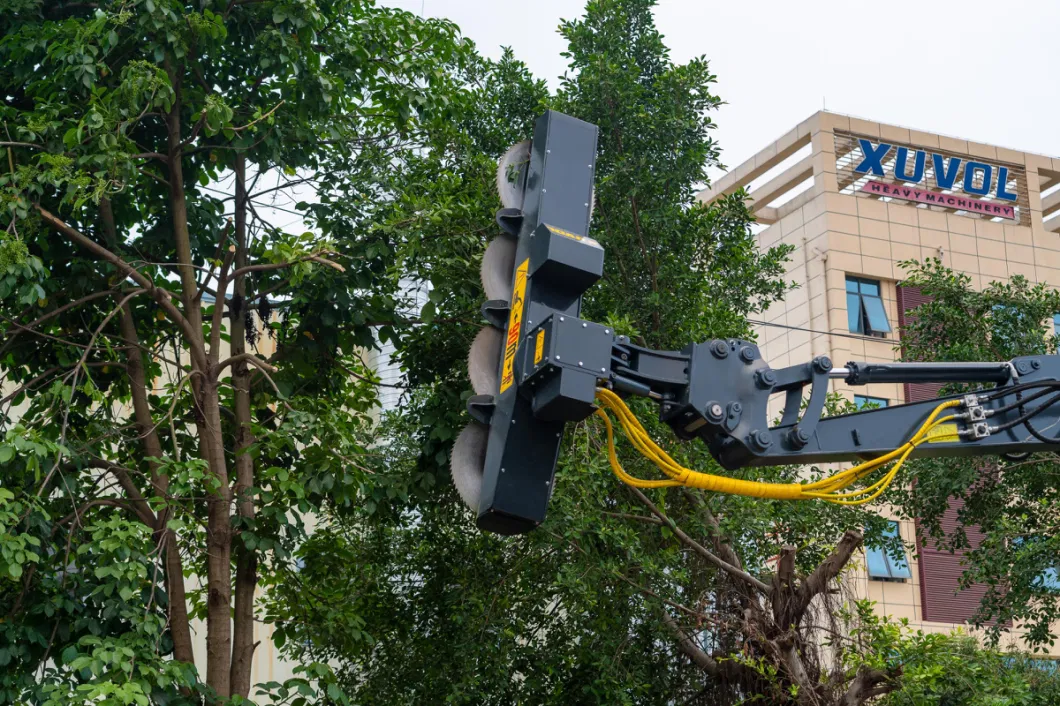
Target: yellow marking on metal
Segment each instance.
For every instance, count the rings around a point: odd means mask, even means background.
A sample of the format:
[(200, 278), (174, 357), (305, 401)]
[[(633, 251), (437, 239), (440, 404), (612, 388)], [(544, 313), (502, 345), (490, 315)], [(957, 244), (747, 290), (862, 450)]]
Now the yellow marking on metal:
[(545, 337), (545, 333), (544, 329), (540, 329), (536, 336), (535, 346), (534, 365), (539, 365), (543, 358)]
[(526, 258), (518, 267), (516, 271), (511, 300), (510, 316), (499, 392), (503, 394), (514, 382), (514, 360), (519, 345), (521, 324), (525, 305), (525, 298), (529, 258)]
[(595, 247), (602, 247), (597, 241), (590, 237), (578, 235), (569, 231), (559, 228), (553, 226), (548, 224), (544, 224), (546, 228), (547, 228), (552, 232), (577, 241), (582, 242)]
[(960, 437), (958, 433), (958, 427), (956, 423), (944, 423), (932, 428), (928, 433), (926, 439), (927, 443), (934, 443), (953, 442), (960, 441)]

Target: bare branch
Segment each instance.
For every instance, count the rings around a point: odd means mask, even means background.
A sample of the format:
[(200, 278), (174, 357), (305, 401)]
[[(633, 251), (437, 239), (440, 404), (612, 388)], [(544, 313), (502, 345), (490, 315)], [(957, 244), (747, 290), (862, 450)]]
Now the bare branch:
[(23, 142), (0, 141), (0, 147), (22, 147), (34, 149), (42, 151), (46, 149), (44, 146)]
[(130, 159), (156, 159), (168, 164), (169, 160), (168, 156), (164, 154), (153, 152), (145, 152), (129, 155)]
[(173, 303), (171, 294), (166, 290), (155, 286), (152, 280), (141, 273), (120, 257), (87, 237), (38, 204), (34, 205), (43, 218), (51, 227), (65, 235), (85, 249), (116, 267), (122, 275), (132, 279), (147, 291), (174, 323), (178, 324), (184, 333), (192, 354), (205, 369), (206, 366), (206, 353), (199, 340), (202, 332), (196, 332), (179, 308)]
[(656, 517), (650, 517), (625, 513), (609, 512), (605, 512), (601, 513), (606, 516), (637, 521), (644, 522), (661, 526), (668, 526), (665, 522)]
[(130, 470), (101, 458), (97, 458), (92, 461), (92, 466), (105, 470), (113, 475), (125, 492), (131, 503), (131, 507), (143, 523), (155, 530), (157, 518), (135, 484), (132, 480)]
[(674, 619), (665, 609), (661, 608), (660, 610), (664, 624), (677, 640), (678, 648), (691, 659), (694, 664), (713, 677), (718, 677), (721, 673), (718, 663), (711, 657), (688, 635), (682, 630)]
[(308, 255), (302, 257), (288, 262), (276, 263), (266, 263), (251, 265), (238, 269), (232, 272), (229, 277), (233, 279), (251, 272), (278, 270), (291, 267), (302, 262), (312, 261), (329, 266), (341, 272), (346, 270), (340, 265), (322, 257), (322, 255), (329, 254), (336, 254), (328, 251), (321, 251), (321, 252)]
[(286, 102), (283, 98), (279, 103), (267, 112), (249, 123), (241, 127), (231, 128), (233, 132), (240, 132), (247, 129), (269, 117)]
[(715, 555), (693, 539), (677, 526), (675, 522), (661, 511), (640, 489), (628, 485), (628, 487), (651, 512), (668, 526), (678, 539), (694, 550), (698, 554), (711, 563), (766, 595), (770, 595), (771, 589), (766, 583)]
[(899, 685), (896, 679), (903, 673), (900, 666), (888, 673), (862, 665), (859, 669), (857, 675), (848, 687), (842, 698), (841, 706), (860, 706), (873, 697), (883, 695), (895, 690)]
[[(815, 568), (813, 572), (801, 583), (790, 604), (790, 616), (784, 616), (783, 624), (797, 624), (800, 620), (814, 597), (827, 590), (828, 586), (839, 574), (849, 561), (853, 553), (862, 544), (863, 534), (856, 530), (846, 530), (833, 552)], [(782, 616), (777, 616), (779, 623)]]
[(226, 253), (218, 278), (217, 289), (218, 295), (215, 299), (210, 334), (210, 356), (216, 356), (218, 351), (221, 333), (221, 324), (225, 307), (224, 294), (227, 288), (229, 279), (228, 272), (236, 255), (236, 246), (231, 245)]
[(58, 522), (56, 528), (67, 524), (76, 519), (79, 526), (80, 524), (80, 517), (86, 512), (93, 507), (100, 506), (109, 506), (119, 508), (128, 511), (132, 511), (132, 508), (124, 501), (112, 498), (96, 498), (86, 502)]
[[(37, 383), (49, 377), (57, 372), (67, 369), (66, 366), (54, 366), (27, 382), (17, 388), (2, 399), (0, 399), (0, 407), (16, 397), (22, 392), (31, 388)], [(125, 364), (114, 361), (102, 361), (98, 362), (85, 363), (89, 367), (98, 367), (113, 366), (119, 368), (125, 368)]]
[[(63, 305), (27, 324), (21, 325), (18, 331), (9, 335), (11, 340), (17, 337), (20, 333), (34, 328), (41, 323), (62, 313), (68, 310), (97, 299), (111, 296), (111, 290), (96, 292)], [(9, 340), (0, 351), (7, 348), (11, 341)]]
[(263, 371), (275, 374), (278, 369), (262, 360), (253, 354), (248, 352), (230, 357), (219, 363), (214, 370), (214, 378), (218, 377), (225, 368), (241, 361), (247, 361), (254, 365)]

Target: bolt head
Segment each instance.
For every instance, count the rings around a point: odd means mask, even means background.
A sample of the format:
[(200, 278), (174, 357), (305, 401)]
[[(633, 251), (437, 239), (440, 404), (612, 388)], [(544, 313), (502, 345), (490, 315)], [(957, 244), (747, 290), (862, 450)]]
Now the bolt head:
[(767, 450), (766, 449), (773, 444), (771, 432), (765, 430), (756, 430), (751, 432), (750, 438), (751, 444), (761, 451)]
[(723, 414), (723, 409), (720, 404), (714, 403), (716, 404), (711, 405), (709, 409), (710, 414), (714, 416), (719, 417)]

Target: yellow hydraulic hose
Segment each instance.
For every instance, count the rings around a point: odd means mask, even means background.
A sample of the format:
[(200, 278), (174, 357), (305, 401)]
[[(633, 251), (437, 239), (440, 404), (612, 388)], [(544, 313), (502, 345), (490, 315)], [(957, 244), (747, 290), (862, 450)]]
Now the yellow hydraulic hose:
[[(613, 471), (620, 480), (634, 487), (647, 488), (682, 486), (722, 493), (762, 498), (787, 500), (820, 499), (843, 505), (856, 505), (870, 502), (880, 496), (890, 484), (914, 448), (927, 439), (930, 431), (939, 425), (953, 419), (952, 415), (938, 419), (942, 411), (959, 405), (961, 401), (953, 400), (941, 403), (931, 413), (911, 439), (897, 449), (881, 456), (812, 483), (766, 483), (732, 478), (693, 471), (680, 465), (652, 440), (643, 426), (620, 397), (610, 390), (599, 387), (595, 396), (601, 407), (595, 414), (605, 422), (607, 435), (609, 460)], [(605, 409), (609, 410), (618, 420), (623, 432), (637, 450), (670, 479), (646, 480), (631, 476), (622, 467), (617, 457), (611, 420)], [(867, 487), (844, 493), (840, 492), (867, 475), (896, 460), (894, 466), (881, 478)]]

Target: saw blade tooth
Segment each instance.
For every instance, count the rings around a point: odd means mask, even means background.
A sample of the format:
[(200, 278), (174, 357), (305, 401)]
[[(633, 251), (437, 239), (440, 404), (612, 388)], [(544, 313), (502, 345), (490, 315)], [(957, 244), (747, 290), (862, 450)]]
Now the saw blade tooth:
[(504, 207), (509, 208), (522, 208), (524, 179), (530, 157), (530, 141), (526, 140), (515, 144), (506, 151), (498, 161), (496, 184), (499, 197)]
[(487, 326), (479, 331), (470, 347), (468, 357), (468, 374), (476, 394), (497, 394), (499, 383), (499, 374), (498, 369), (504, 336), (501, 331), (492, 326)]
[(456, 439), (451, 453), (450, 464), (452, 479), (459, 495), (465, 504), (474, 512), (478, 512), (485, 463), (489, 429), (483, 424), (473, 421), (460, 432)]
[(516, 240), (506, 235), (501, 234), (493, 239), (484, 252), (480, 268), (480, 277), (487, 300), (509, 300), (512, 289), (512, 276), (517, 248)]

